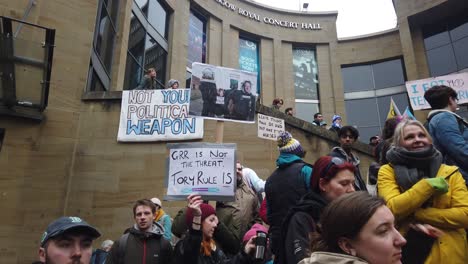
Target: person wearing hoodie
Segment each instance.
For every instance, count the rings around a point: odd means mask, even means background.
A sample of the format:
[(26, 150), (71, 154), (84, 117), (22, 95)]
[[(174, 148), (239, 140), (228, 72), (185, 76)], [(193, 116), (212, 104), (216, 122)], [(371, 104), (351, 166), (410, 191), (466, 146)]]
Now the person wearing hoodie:
[[(403, 247), (406, 243), (406, 241), (395, 227), (395, 218), (383, 199), (378, 197), (372, 196), (365, 192), (352, 192), (354, 193), (345, 194), (331, 202), (324, 210), (320, 218), (321, 228), (320, 235), (316, 236), (312, 248), (313, 252), (310, 257), (303, 260), (298, 264), (326, 264), (330, 263), (341, 264), (402, 264), (402, 259)], [(404, 262), (407, 263), (421, 263), (419, 262)]]
[(139, 263), (154, 264), (171, 263), (173, 250), (170, 242), (163, 238), (164, 229), (160, 224), (153, 221), (156, 210), (155, 204), (151, 201), (147, 199), (143, 199), (136, 201), (133, 207), (133, 211), (135, 223), (133, 227), (127, 229), (122, 237), (114, 243), (106, 260), (106, 264), (128, 264)]
[[(308, 164), (302, 160), (306, 153), (298, 140), (294, 139), (289, 132), (281, 132), (277, 140), (278, 147), (280, 154), (276, 162), (277, 168), (267, 180), (265, 186), (267, 214), (267, 219), (270, 225), (270, 238), (272, 251), (274, 255), (280, 254), (281, 226), (282, 222), (290, 207), (295, 205), (300, 199), (304, 195), (310, 190), (310, 181), (312, 173), (312, 165)], [(276, 258), (274, 263), (278, 263)]]
[(337, 115), (334, 115), (332, 118), (332, 124), (329, 130), (332, 131), (336, 132), (338, 134), (342, 126), (341, 124), (342, 120), (341, 116)]
[(179, 81), (175, 79), (171, 79), (171, 81), (170, 79), (167, 85), (167, 89), (178, 89), (179, 87)]
[(367, 191), (366, 185), (361, 176), (359, 167), (360, 161), (359, 157), (354, 153), (351, 150), (352, 145), (356, 142), (359, 136), (359, 133), (357, 129), (351, 126), (344, 126), (338, 131), (338, 135), (340, 143), (340, 146), (334, 147), (329, 154), (329, 156), (341, 158), (342, 159), (353, 164), (355, 167), (354, 173), (355, 177), (355, 186), (354, 186), (356, 190)]
[(428, 113), (428, 130), (432, 137), (434, 146), (442, 153), (445, 164), (458, 166), (464, 179), (468, 183), (468, 122), (455, 113), (458, 106), (458, 97), (457, 93), (453, 88), (442, 85), (434, 86), (425, 92), (424, 97), (431, 106), (433, 110)]
[(322, 156), (314, 164), (314, 168), (311, 181), (311, 191), (302, 197), (298, 204), (290, 209), (288, 214), (283, 221), (282, 236), (281, 241), (285, 243), (281, 248), (284, 253), (279, 255), (279, 263), (296, 264), (305, 258), (310, 257), (311, 234), (316, 233), (316, 228), (323, 210), (328, 203), (347, 193), (354, 192), (354, 171), (355, 167), (350, 163), (339, 158), (327, 156)]
[(171, 226), (172, 228), (172, 223), (171, 218), (162, 208), (162, 203), (160, 199), (155, 197), (150, 200), (155, 204), (156, 208), (156, 211), (154, 215), (155, 216), (154, 221), (160, 224), (164, 229), (164, 234), (163, 236), (166, 240), (171, 241), (172, 237)]

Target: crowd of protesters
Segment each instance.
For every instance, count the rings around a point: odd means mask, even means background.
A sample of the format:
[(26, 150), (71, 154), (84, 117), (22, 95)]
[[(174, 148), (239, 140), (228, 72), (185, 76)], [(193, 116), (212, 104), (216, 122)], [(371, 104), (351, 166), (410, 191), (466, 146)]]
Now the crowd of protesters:
[[(468, 247), (466, 233), (468, 226), (468, 193), (466, 183), (468, 167), (468, 123), (455, 113), (457, 106), (457, 94), (451, 87), (436, 86), (426, 91), (425, 97), (434, 110), (430, 112), (426, 124), (398, 117), (387, 119), (382, 135), (372, 137), (369, 143), (374, 148), (375, 160), (369, 168), (367, 185), (360, 171), (360, 159), (351, 146), (359, 139), (359, 131), (352, 126), (342, 126), (339, 114), (333, 117), (331, 129), (338, 134), (339, 145), (331, 149), (329, 155), (320, 157), (312, 165), (305, 162), (306, 151), (301, 143), (288, 132), (281, 133), (277, 140), (279, 154), (276, 163), (277, 167), (265, 182), (253, 170), (245, 167), (238, 161), (236, 165), (236, 184), (233, 201), (209, 203), (196, 193), (187, 196), (187, 205), (181, 208), (173, 220), (163, 209), (161, 200), (157, 198), (139, 200), (134, 203), (133, 214), (135, 224), (124, 231), (122, 237), (104, 241), (100, 249), (92, 250), (92, 242), (102, 234), (79, 217), (62, 217), (49, 224), (42, 237), (39, 249), (39, 263), (176, 263), (214, 264), (221, 263), (275, 263), (279, 264), (334, 263), (456, 263), (468, 263)], [(314, 117), (314, 124), (321, 127), (327, 126), (318, 112)], [(273, 107), (279, 109), (284, 101), (275, 99)], [(171, 80), (168, 88), (176, 84)], [(368, 190), (369, 184), (376, 189)]]

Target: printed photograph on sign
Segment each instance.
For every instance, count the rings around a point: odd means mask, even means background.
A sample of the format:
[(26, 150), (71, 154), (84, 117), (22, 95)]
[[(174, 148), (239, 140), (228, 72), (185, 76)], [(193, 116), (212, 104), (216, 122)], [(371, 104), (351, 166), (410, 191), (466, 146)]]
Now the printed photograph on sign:
[(285, 129), (284, 120), (282, 119), (272, 117), (261, 114), (257, 114), (258, 130), (258, 137), (261, 138), (276, 141), (280, 133), (285, 131)]
[(192, 116), (198, 116), (209, 119), (222, 120), (247, 123), (254, 123), (256, 101), (257, 95), (257, 75), (258, 74), (234, 69), (199, 63), (192, 63), (192, 72), (190, 106), (189, 114)]
[(194, 193), (201, 195), (204, 200), (221, 201), (234, 201), (234, 197), (236, 185), (236, 173), (235, 169), (236, 163), (236, 144), (232, 143), (225, 144), (205, 143), (183, 143), (177, 144), (166, 144), (169, 151), (169, 156), (167, 160), (166, 178), (167, 186), (166, 200), (185, 200), (189, 194)]
[(168, 89), (164, 90), (144, 90), (122, 91), (121, 113), (117, 141), (128, 142), (151, 141), (186, 140), (203, 138), (203, 118), (189, 117), (190, 89)]

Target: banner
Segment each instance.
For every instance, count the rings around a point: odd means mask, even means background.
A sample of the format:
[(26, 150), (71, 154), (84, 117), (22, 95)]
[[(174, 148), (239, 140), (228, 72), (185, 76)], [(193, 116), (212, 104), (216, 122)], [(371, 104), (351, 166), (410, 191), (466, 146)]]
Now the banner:
[(431, 108), (427, 101), (424, 98), (424, 94), (427, 90), (436, 85), (445, 85), (450, 87), (454, 89), (458, 94), (459, 104), (468, 103), (468, 73), (466, 72), (464, 73), (454, 74), (412, 81), (406, 82), (406, 87), (409, 99), (413, 110), (429, 109)]
[(198, 116), (209, 119), (230, 121), (248, 123), (254, 123), (255, 112), (257, 93), (257, 73), (250, 72), (199, 63), (192, 63), (192, 70), (190, 108), (190, 116)]
[(121, 112), (119, 128), (117, 140), (126, 142), (131, 141), (137, 142), (142, 141), (157, 141), (180, 140), (198, 139), (203, 138), (203, 120), (199, 118), (188, 117), (189, 107), (190, 89), (169, 89), (167, 90), (142, 90), (122, 91), (122, 97)]
[(236, 185), (236, 144), (192, 143), (183, 143), (179, 144), (167, 144), (169, 151), (169, 155), (167, 164), (167, 194), (164, 200), (185, 200), (188, 195), (192, 193), (198, 193), (205, 200), (228, 201), (235, 201), (234, 197)]
[(261, 114), (257, 114), (258, 128), (258, 137), (270, 140), (272, 140), (276, 141), (280, 133), (285, 131), (285, 129), (284, 120)]

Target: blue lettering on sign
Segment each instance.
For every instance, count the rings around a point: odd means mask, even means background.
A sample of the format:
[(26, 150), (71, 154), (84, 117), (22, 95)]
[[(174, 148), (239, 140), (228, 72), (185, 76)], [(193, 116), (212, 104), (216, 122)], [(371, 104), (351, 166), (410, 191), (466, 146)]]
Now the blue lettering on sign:
[(458, 99), (460, 100), (464, 99), (468, 99), (468, 91), (466, 90), (459, 90), (458, 93)]
[(176, 103), (180, 104), (184, 104), (189, 103), (190, 99), (189, 92), (190, 94), (190, 90), (186, 89), (181, 89), (177, 90), (161, 90), (161, 92), (163, 96), (163, 103), (167, 103), (176, 104)]
[(127, 129), (126, 134), (128, 135), (132, 134), (139, 135), (146, 135), (159, 134), (157, 135), (165, 134), (167, 128), (173, 135), (195, 133), (196, 129), (196, 118), (184, 119), (176, 119), (164, 118), (161, 120), (157, 119), (151, 120), (138, 120), (136, 124), (132, 124), (132, 120), (127, 120)]

